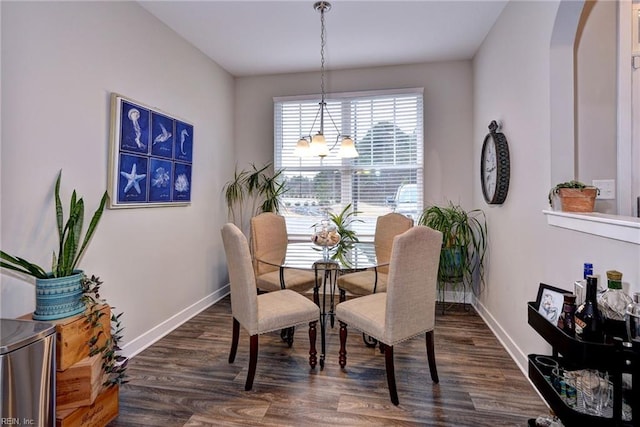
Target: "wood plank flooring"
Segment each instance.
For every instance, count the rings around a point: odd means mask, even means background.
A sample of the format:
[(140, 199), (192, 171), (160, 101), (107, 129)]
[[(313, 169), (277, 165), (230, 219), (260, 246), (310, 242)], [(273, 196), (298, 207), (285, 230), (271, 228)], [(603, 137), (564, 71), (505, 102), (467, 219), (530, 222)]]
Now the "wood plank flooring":
[(423, 336), (398, 345), (394, 349), (396, 373), (400, 404), (397, 408), (390, 402), (386, 381), (384, 357), (378, 350), (364, 347), (359, 331), (349, 330), (347, 342), (347, 366), (343, 372), (338, 365), (338, 326), (328, 330), (325, 370), (310, 370), (308, 363), (308, 336), (306, 328), (297, 329), (293, 347), (289, 349), (277, 333), (261, 335), (257, 371), (252, 392), (244, 392), (248, 361), (248, 334), (241, 329), (238, 353), (234, 364), (228, 364), (232, 322), (229, 296), (190, 320), (129, 361), (128, 373), (130, 382), (121, 387), (119, 417), (110, 423), (109, 427), (164, 426), (237, 426), (256, 425), (279, 426), (405, 426), (414, 425), (437, 426), (527, 426), (527, 418), (549, 413), (547, 408), (524, 376), (478, 315), (472, 310), (466, 311), (460, 306), (448, 307), (444, 315), (437, 309), (435, 336), (435, 350), (440, 383), (435, 385), (430, 379)]

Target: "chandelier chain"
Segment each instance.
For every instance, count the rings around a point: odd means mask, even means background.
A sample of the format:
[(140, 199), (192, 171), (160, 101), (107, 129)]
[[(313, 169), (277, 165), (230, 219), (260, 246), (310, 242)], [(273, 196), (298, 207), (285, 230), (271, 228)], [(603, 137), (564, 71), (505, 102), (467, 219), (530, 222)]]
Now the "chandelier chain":
[(321, 47), (320, 51), (321, 59), (321, 93), (322, 101), (324, 104), (325, 98), (324, 74), (325, 68), (325, 45), (326, 41), (325, 26), (325, 18), (324, 14), (325, 10), (323, 7), (320, 11), (321, 15)]
[[(324, 0), (319, 0), (314, 5), (314, 9), (320, 13), (321, 29), (320, 35), (321, 41), (320, 49), (321, 65), (320, 69), (321, 91), (321, 100), (318, 111), (313, 121), (311, 128), (312, 133), (318, 117), (320, 120), (320, 128), (316, 135), (308, 135), (309, 141), (306, 136), (299, 139), (296, 149), (302, 153), (309, 149), (322, 159), (336, 146), (342, 135), (342, 142), (338, 156), (346, 158), (358, 157), (358, 153), (355, 149), (353, 141), (348, 135), (343, 135), (334, 120), (326, 106), (325, 97), (325, 56), (326, 38), (325, 13), (331, 9), (331, 3)], [(324, 121), (325, 111), (336, 132), (336, 141), (330, 149), (327, 146), (324, 134)]]

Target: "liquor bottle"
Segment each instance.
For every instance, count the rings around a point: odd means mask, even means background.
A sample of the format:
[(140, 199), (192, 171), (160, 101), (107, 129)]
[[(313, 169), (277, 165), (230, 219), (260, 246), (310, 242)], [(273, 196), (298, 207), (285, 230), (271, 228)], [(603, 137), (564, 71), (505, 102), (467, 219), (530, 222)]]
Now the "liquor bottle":
[(628, 336), (628, 340), (631, 342), (640, 342), (640, 292), (636, 292), (634, 295), (633, 302), (629, 304), (627, 308), (625, 317)]
[(575, 299), (576, 301), (576, 296), (572, 294), (565, 294), (564, 299), (562, 311), (559, 318), (557, 326), (570, 336), (575, 336), (575, 326), (574, 319), (576, 308)]
[(593, 275), (593, 264), (591, 263), (584, 263), (583, 268), (583, 280), (587, 281), (586, 280), (588, 276)]
[(630, 296), (623, 291), (622, 282), (622, 273), (616, 270), (609, 270), (605, 273), (607, 274), (608, 284), (607, 289), (598, 296), (598, 303), (604, 318), (619, 321), (624, 321), (625, 317), (625, 313), (627, 306), (633, 302)]
[(583, 263), (583, 280), (578, 280), (574, 282), (574, 293), (576, 296), (576, 303), (579, 307), (585, 300), (585, 296), (586, 280), (588, 276), (593, 275), (593, 263)]
[(579, 306), (575, 313), (574, 320), (576, 334), (580, 336), (584, 341), (603, 342), (603, 320), (597, 304), (597, 279), (594, 275), (587, 278), (586, 291), (586, 295), (585, 302)]

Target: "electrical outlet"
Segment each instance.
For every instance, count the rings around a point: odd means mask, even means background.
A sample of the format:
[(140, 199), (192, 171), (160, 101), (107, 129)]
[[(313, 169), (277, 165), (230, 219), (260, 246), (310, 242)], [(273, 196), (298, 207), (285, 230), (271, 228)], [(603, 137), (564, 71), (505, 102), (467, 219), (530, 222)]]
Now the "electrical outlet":
[(603, 180), (593, 180), (592, 185), (596, 187), (600, 190), (597, 199), (608, 200), (615, 199), (615, 179), (605, 179)]

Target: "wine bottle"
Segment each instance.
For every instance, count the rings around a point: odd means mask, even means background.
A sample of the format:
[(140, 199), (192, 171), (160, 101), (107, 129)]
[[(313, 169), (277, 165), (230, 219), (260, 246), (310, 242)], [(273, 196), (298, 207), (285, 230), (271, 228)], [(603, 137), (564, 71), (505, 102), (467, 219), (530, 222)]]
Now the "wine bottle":
[(562, 311), (559, 318), (557, 326), (570, 336), (574, 336), (575, 332), (575, 326), (574, 319), (575, 315), (576, 307), (575, 301), (576, 297), (574, 294), (565, 294), (564, 299)]
[(604, 337), (603, 332), (603, 321), (602, 316), (598, 308), (597, 299), (597, 278), (594, 276), (587, 276), (586, 297), (584, 303), (579, 306), (575, 313), (575, 326), (576, 334), (580, 336), (584, 341), (603, 342)]

